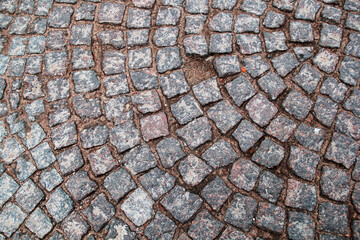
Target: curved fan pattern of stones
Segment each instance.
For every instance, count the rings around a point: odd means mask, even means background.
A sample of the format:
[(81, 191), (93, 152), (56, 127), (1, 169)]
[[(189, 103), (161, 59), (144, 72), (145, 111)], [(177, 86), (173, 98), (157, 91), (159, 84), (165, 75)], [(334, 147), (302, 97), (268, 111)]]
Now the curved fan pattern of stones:
[(359, 151), (360, 129), (360, 0), (78, 0), (0, 0), (0, 239), (254, 239), (360, 239), (360, 162)]

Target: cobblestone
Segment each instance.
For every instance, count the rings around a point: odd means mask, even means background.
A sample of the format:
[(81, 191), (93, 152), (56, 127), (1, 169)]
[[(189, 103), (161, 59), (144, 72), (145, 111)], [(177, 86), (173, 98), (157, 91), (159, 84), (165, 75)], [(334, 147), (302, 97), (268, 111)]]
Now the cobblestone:
[(0, 239), (175, 239), (357, 239), (359, 234), (359, 182), (360, 94), (358, 88), (360, 72), (359, 2), (355, 0), (338, 1), (334, 0), (242, 0), (134, 0), (130, 1), (72, 0), (3, 0), (0, 5), (0, 221), (7, 223), (0, 226)]

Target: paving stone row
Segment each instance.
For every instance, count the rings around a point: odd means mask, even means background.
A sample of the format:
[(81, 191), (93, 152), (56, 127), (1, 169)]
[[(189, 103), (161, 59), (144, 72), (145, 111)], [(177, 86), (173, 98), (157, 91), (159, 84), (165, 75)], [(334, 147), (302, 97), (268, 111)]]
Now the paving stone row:
[(0, 4), (0, 220), (0, 239), (264, 239), (360, 239), (360, 46), (360, 4), (358, 0), (133, 0), (129, 1), (85, 0), (2, 0)]

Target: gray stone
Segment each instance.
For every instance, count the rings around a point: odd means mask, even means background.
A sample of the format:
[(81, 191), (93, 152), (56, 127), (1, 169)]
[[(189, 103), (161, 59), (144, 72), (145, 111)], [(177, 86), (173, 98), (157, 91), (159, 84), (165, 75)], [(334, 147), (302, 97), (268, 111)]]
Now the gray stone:
[(314, 40), (314, 36), (313, 31), (311, 24), (303, 22), (297, 21), (291, 21), (290, 24), (290, 33), (291, 41), (295, 42), (299, 42), (303, 43), (307, 42), (311, 42)]
[(12, 58), (9, 64), (7, 75), (9, 77), (22, 77), (24, 73), (26, 61), (26, 58)]
[(125, 9), (125, 7), (123, 4), (117, 3), (105, 2), (101, 4), (100, 9), (98, 15), (98, 19), (99, 23), (110, 23), (120, 25), (122, 22)]
[[(117, 31), (113, 30), (103, 30), (97, 34), (97, 37), (99, 41), (101, 44), (110, 45), (117, 49), (121, 49), (125, 47), (124, 35), (122, 31), (121, 30)], [(130, 31), (128, 33), (128, 39), (130, 38), (132, 39), (135, 37), (131, 38), (132, 35)], [(128, 40), (128, 43), (130, 44), (132, 43)], [(136, 40), (131, 40), (134, 41)]]
[[(132, 107), (128, 107), (130, 106), (130, 98), (126, 96), (118, 96), (120, 97), (112, 98), (109, 100), (104, 102), (104, 108), (106, 117), (108, 121), (114, 121), (115, 125), (124, 123), (124, 122), (132, 119), (133, 117), (133, 111)], [(100, 112), (100, 107), (99, 110)]]
[(180, 18), (181, 12), (182, 11), (178, 8), (174, 7), (160, 7), (157, 13), (156, 24), (157, 25), (177, 25), (178, 22)]
[(46, 207), (51, 216), (53, 217), (56, 222), (59, 222), (69, 215), (73, 208), (74, 203), (65, 191), (60, 187), (59, 187), (52, 193), (50, 197), (46, 203)]
[(1, 213), (0, 214), (0, 221), (3, 223), (7, 223), (5, 224), (1, 224), (0, 227), (0, 231), (4, 233), (6, 235), (5, 236), (9, 237), (18, 229), (25, 219), (26, 215), (19, 207), (12, 203), (8, 203), (3, 209)]
[(344, 52), (349, 55), (360, 58), (360, 34), (354, 33), (350, 33), (349, 40), (350, 38), (350, 40), (346, 46)]
[(235, 21), (234, 30), (235, 33), (244, 33), (246, 32), (259, 33), (259, 29), (260, 21), (258, 17), (254, 17), (250, 15), (246, 14), (240, 14), (236, 17)]
[(48, 19), (49, 25), (50, 27), (59, 28), (65, 28), (69, 26), (70, 25), (71, 17), (73, 13), (73, 8), (69, 6), (60, 6), (58, 7), (54, 7), (49, 16), (49, 21)]
[(110, 150), (109, 146), (104, 146), (90, 153), (87, 157), (89, 161), (91, 168), (92, 172), (97, 176), (104, 174), (108, 172), (118, 165), (118, 161), (114, 159), (110, 151)]
[(214, 15), (210, 21), (208, 26), (211, 31), (220, 32), (230, 32), (232, 29), (233, 20), (233, 16), (231, 13), (225, 12), (221, 12), (215, 15)]
[(112, 198), (117, 202), (127, 194), (127, 193), (136, 188), (136, 184), (131, 177), (131, 175), (124, 169), (122, 168), (118, 170), (109, 174), (104, 180), (104, 186), (109, 192)]
[(344, 204), (336, 204), (329, 202), (324, 202), (319, 205), (318, 212), (318, 225), (319, 229), (322, 231), (333, 233), (346, 234), (347, 232), (348, 220), (348, 206)]
[(265, 202), (260, 202), (258, 207), (259, 209), (256, 216), (256, 225), (260, 227), (279, 234), (282, 232), (285, 224), (285, 220), (286, 214), (284, 209), (278, 206)]
[(158, 153), (161, 160), (162, 165), (166, 168), (170, 168), (171, 167), (179, 160), (185, 156), (185, 154), (179, 141), (173, 137), (169, 137), (162, 140), (157, 144), (156, 149)]
[(336, 54), (322, 48), (312, 60), (315, 65), (320, 69), (328, 74), (334, 71), (336, 66), (339, 59), (339, 56)]
[(319, 10), (321, 6), (321, 5), (318, 1), (310, 0), (300, 0), (297, 6), (295, 13), (295, 17), (296, 19), (300, 19), (314, 21), (317, 13)]
[(352, 29), (358, 31), (360, 31), (359, 22), (360, 24), (360, 15), (358, 14), (349, 13), (347, 16), (346, 20), (346, 24), (345, 22), (347, 28)]
[(267, 12), (266, 16), (263, 21), (263, 25), (268, 28), (278, 28), (282, 26), (284, 24), (285, 20), (285, 15), (283, 15), (283, 14), (271, 11)]
[(276, 51), (284, 51), (288, 49), (287, 45), (286, 44), (286, 37), (284, 33), (285, 32), (279, 31), (277, 32), (263, 32), (266, 49), (269, 53)]
[(36, 171), (36, 167), (35, 166), (30, 159), (27, 158), (29, 157), (21, 157), (17, 159), (15, 168), (14, 170), (16, 175), (19, 180), (19, 181), (23, 182), (24, 181), (29, 177)]
[(251, 191), (254, 187), (256, 183), (258, 176), (260, 172), (260, 168), (255, 164), (250, 161), (249, 160), (240, 158), (240, 159), (233, 164), (230, 174), (228, 178), (237, 188), (242, 189), (246, 191)]
[(151, 19), (150, 18), (151, 12), (148, 10), (141, 9), (135, 8), (130, 8), (128, 9), (127, 28), (146, 28), (150, 27), (151, 23)]
[(287, 233), (290, 238), (295, 240), (308, 239), (315, 239), (315, 223), (311, 216), (305, 213), (292, 211), (289, 214), (289, 220), (287, 228)]
[(120, 52), (116, 51), (105, 51), (103, 56), (103, 60), (102, 67), (105, 74), (108, 75), (120, 74), (125, 72), (125, 65), (126, 55)]
[(328, 23), (323, 23), (320, 37), (319, 45), (323, 47), (338, 48), (340, 48), (341, 43), (342, 39), (342, 32), (343, 30), (339, 27), (334, 25), (326, 24)]
[[(156, 28), (153, 38), (153, 40), (156, 46), (161, 47), (166, 47), (173, 46), (177, 44), (177, 40), (179, 33), (179, 28), (177, 27), (161, 27), (157, 29)], [(198, 39), (196, 38), (197, 41), (191, 41), (198, 43), (200, 46), (200, 40), (202, 40), (203, 39)], [(185, 43), (186, 42), (184, 38), (184, 42), (185, 47), (187, 47), (187, 45)]]
[(46, 234), (50, 232), (53, 227), (53, 224), (50, 219), (44, 212), (41, 208), (37, 207), (32, 213), (27, 220), (26, 219), (25, 225), (29, 230), (35, 234), (40, 238), (43, 238)]
[(303, 64), (299, 72), (292, 78), (294, 82), (295, 82), (303, 89), (308, 93), (311, 94), (316, 88), (318, 84), (322, 78), (322, 76), (319, 71), (309, 65), (310, 64), (304, 63), (306, 64)]
[[(228, 100), (222, 100), (220, 102), (208, 109), (207, 114), (210, 119), (213, 120), (222, 133), (226, 133), (227, 132), (232, 128), (242, 119), (242, 115), (234, 108)], [(194, 89), (195, 95), (196, 93)]]
[(290, 137), (295, 129), (297, 124), (290, 119), (286, 117), (283, 115), (278, 115), (270, 124), (266, 129), (266, 133), (273, 136), (274, 137), (283, 142), (286, 142)]
[(64, 151), (57, 155), (57, 159), (59, 164), (60, 170), (63, 175), (67, 175), (75, 171), (84, 165), (84, 161), (82, 157), (81, 152), (77, 145), (73, 147), (68, 149)]
[(325, 97), (323, 97), (319, 95), (315, 103), (314, 110), (314, 114), (317, 119), (323, 124), (326, 126), (330, 127), (336, 115), (338, 110), (338, 106), (336, 103), (329, 99)]
[(95, 63), (92, 55), (92, 51), (84, 48), (76, 47), (72, 52), (72, 68), (77, 70), (79, 69), (83, 69), (95, 67)]
[(15, 196), (15, 201), (28, 213), (32, 211), (40, 201), (44, 198), (44, 194), (42, 190), (30, 179), (29, 179), (20, 187)]
[(74, 144), (77, 143), (77, 139), (76, 134), (77, 136), (76, 124), (73, 122), (68, 122), (51, 129), (51, 138), (55, 147), (55, 149), (60, 149)]
[(77, 71), (73, 73), (73, 79), (75, 86), (75, 92), (79, 93), (90, 92), (96, 90), (100, 87), (100, 82), (95, 71), (93, 70), (83, 70), (81, 71)]
[(219, 76), (219, 77), (223, 77), (236, 74), (240, 72), (240, 67), (239, 60), (237, 55), (231, 55), (227, 56), (223, 56), (217, 57), (214, 61), (214, 66), (216, 71)]
[(138, 69), (143, 68), (150, 67), (152, 63), (152, 60), (151, 49), (147, 47), (148, 48), (142, 48), (131, 50), (128, 51), (128, 52), (129, 63), (128, 64), (130, 69)]
[(96, 118), (101, 116), (102, 115), (101, 111), (101, 107), (100, 100), (95, 98), (86, 99), (85, 100), (84, 95), (78, 95), (73, 98), (72, 104), (75, 111), (81, 118)]
[(189, 13), (195, 14), (193, 13), (207, 14), (209, 11), (208, 0), (188, 0), (186, 1), (185, 10)]
[(287, 52), (277, 57), (272, 59), (271, 61), (273, 65), (273, 66), (279, 74), (280, 76), (284, 77), (294, 70), (296, 68), (299, 66), (299, 62), (297, 60), (294, 56), (294, 55), (289, 52)]
[(286, 111), (298, 119), (301, 120), (305, 119), (309, 112), (312, 107), (313, 103), (312, 101), (301, 93), (295, 90), (292, 90), (287, 96), (283, 102), (282, 105)]
[(186, 17), (185, 15), (186, 22), (185, 29), (185, 33), (188, 34), (200, 34), (202, 31), (203, 30), (206, 19), (207, 18), (206, 15), (187, 15)]
[(320, 156), (304, 148), (301, 148), (292, 146), (290, 149), (290, 156), (288, 159), (287, 164), (294, 173), (301, 178), (310, 181), (312, 181), (315, 177), (317, 166), (320, 161)]
[(175, 223), (164, 214), (162, 212), (158, 211), (155, 216), (155, 217), (147, 227), (146, 227), (144, 232), (146, 236), (150, 239), (172, 239), (173, 235), (174, 235), (176, 226)]
[(248, 151), (263, 135), (263, 133), (256, 128), (250, 121), (243, 119), (245, 120), (242, 120), (238, 127), (233, 133), (232, 135), (235, 137), (239, 144), (240, 149), (244, 152)]
[(265, 60), (262, 56), (258, 55), (253, 55), (244, 59), (243, 58), (243, 63), (246, 70), (250, 75), (252, 78), (256, 78), (270, 69), (270, 66)]
[(184, 38), (184, 44), (186, 52), (186, 54), (193, 55), (191, 54), (197, 55), (204, 56), (208, 55), (209, 50), (207, 49), (209, 48), (207, 42), (205, 35), (192, 35)]
[(237, 44), (240, 48), (240, 52), (244, 54), (252, 54), (261, 52), (263, 50), (261, 41), (258, 35), (250, 34), (239, 34), (237, 35), (236, 36), (236, 42)]
[(93, 21), (95, 17), (95, 15), (96, 5), (87, 3), (82, 3), (79, 8), (76, 9), (75, 18), (75, 20), (79, 21), (80, 20), (86, 20)]
[(158, 86), (158, 79), (155, 71), (149, 70), (151, 69), (145, 69), (147, 70), (137, 71), (139, 72), (132, 71), (130, 72), (130, 76), (133, 83), (136, 89), (141, 90), (145, 90), (155, 88), (159, 87)]
[(104, 144), (108, 141), (109, 134), (109, 130), (107, 126), (105, 125), (95, 125), (95, 126), (87, 128), (84, 129), (80, 134), (80, 138), (82, 142), (82, 146), (85, 148), (90, 148), (103, 145)]
[(223, 223), (218, 220), (213, 216), (206, 210), (201, 210), (196, 217), (192, 222), (188, 231), (189, 236), (193, 238), (194, 239), (214, 239), (220, 233), (224, 226), (224, 223)]
[(272, 168), (280, 164), (280, 163), (284, 157), (285, 152), (283, 147), (268, 138), (266, 138), (261, 144), (260, 146), (252, 157), (252, 161), (253, 161), (261, 165), (263, 165), (269, 168)]
[(79, 171), (74, 174), (71, 177), (65, 184), (66, 187), (72, 196), (75, 200), (80, 201), (96, 190), (98, 187), (96, 183), (90, 179), (87, 172), (83, 171)]
[(293, 50), (298, 60), (302, 62), (312, 57), (313, 55), (313, 47), (297, 47), (293, 48)]
[(300, 209), (309, 211), (313, 211), (315, 209), (317, 202), (317, 190), (316, 186), (304, 183), (296, 180), (290, 179), (288, 181), (288, 187), (286, 195), (285, 204), (286, 206)]
[(347, 200), (350, 193), (350, 187), (351, 175), (344, 170), (331, 167), (327, 166), (323, 166), (322, 169), (322, 173), (320, 181), (320, 187), (322, 195), (323, 195), (333, 200), (345, 202)]
[(286, 89), (286, 85), (284, 83), (283, 79), (279, 77), (276, 73), (272, 72), (269, 72), (258, 80), (258, 83), (261, 89), (265, 91), (266, 93), (270, 94), (272, 100), (274, 100)]
[(39, 180), (43, 187), (49, 192), (51, 191), (57, 186), (63, 182), (63, 180), (62, 178), (55, 168), (51, 168), (41, 173)]
[(211, 127), (206, 117), (201, 117), (194, 120), (183, 127), (177, 130), (176, 133), (180, 138), (184, 139), (184, 140), (189, 147), (189, 148), (193, 150), (197, 148), (199, 146), (210, 140), (212, 136)]
[(1, 206), (10, 199), (17, 190), (18, 190), (19, 186), (17, 182), (10, 176), (6, 173), (4, 173), (0, 178), (0, 201), (0, 206)]
[(210, 35), (209, 52), (212, 53), (231, 53), (232, 51), (232, 34), (228, 33), (220, 33), (218, 34), (212, 34)]
[(359, 144), (354, 140), (340, 133), (335, 132), (332, 137), (331, 142), (329, 146), (325, 155), (325, 159), (326, 158), (337, 163), (341, 164), (347, 168), (349, 168), (354, 164), (356, 156), (356, 154), (359, 148)]
[(114, 145), (117, 149), (118, 152), (123, 152), (139, 144), (140, 142), (140, 135), (136, 127), (132, 121), (128, 121), (115, 127), (110, 130), (110, 143)]
[(29, 16), (16, 16), (9, 30), (9, 34), (17, 34), (21, 35), (25, 34), (26, 30), (31, 19)]
[(47, 101), (50, 102), (58, 100), (63, 99), (69, 98), (70, 95), (69, 90), (70, 87), (69, 80), (65, 78), (57, 78), (59, 79), (50, 80), (47, 84)]
[(321, 148), (326, 136), (326, 132), (322, 129), (321, 128), (317, 128), (301, 123), (295, 132), (295, 137), (299, 142), (302, 145), (312, 150), (316, 151), (320, 151)]
[(39, 145), (31, 151), (31, 154), (35, 162), (38, 169), (43, 169), (47, 167), (51, 164), (56, 161), (56, 159), (48, 143), (46, 142), (43, 143)]
[(109, 230), (107, 234), (105, 239), (108, 240), (119, 238), (125, 240), (131, 240), (135, 239), (136, 235), (136, 233), (131, 231), (130, 227), (124, 222), (121, 220), (117, 218), (115, 218), (111, 220), (109, 226)]
[[(340, 67), (339, 68), (340, 76), (340, 80), (350, 85), (355, 86), (357, 83), (360, 77), (360, 61), (354, 58), (346, 56), (341, 63)], [(337, 59), (336, 57), (336, 63), (337, 61), (338, 57)]]
[(197, 157), (191, 154), (192, 155), (187, 156), (178, 166), (179, 171), (182, 177), (182, 178), (187, 185), (194, 186), (199, 184), (207, 175), (211, 173), (212, 169), (211, 167), (207, 165), (207, 164)]
[(235, 194), (228, 208), (224, 217), (224, 221), (229, 223), (237, 227), (246, 232), (249, 231), (252, 225), (253, 218), (257, 207), (257, 201), (251, 197), (246, 196), (240, 193), (235, 193)]
[(203, 201), (198, 195), (191, 193), (187, 191), (182, 187), (176, 185), (170, 192), (170, 193), (161, 200), (161, 204), (171, 213), (173, 217), (182, 223), (184, 223), (190, 219), (197, 211), (201, 206)]
[(240, 9), (244, 11), (249, 12), (256, 15), (261, 16), (266, 9), (267, 6), (265, 1), (260, 0), (244, 0), (240, 8)]
[(353, 112), (356, 116), (360, 117), (360, 100), (359, 102), (360, 96), (360, 92), (359, 90), (355, 88), (350, 96), (346, 101), (344, 104), (344, 107), (349, 110)]
[(177, 102), (171, 105), (171, 110), (173, 114), (176, 119), (181, 125), (185, 124), (202, 115), (203, 113), (199, 105), (193, 96), (188, 94), (183, 97)]
[(58, 51), (54, 52), (47, 52), (45, 56), (45, 66), (46, 74), (49, 75), (53, 75), (57, 76), (61, 75), (65, 75), (66, 71), (66, 66), (68, 55), (66, 51)]
[(20, 144), (16, 138), (12, 137), (11, 138), (7, 138), (2, 144), (0, 148), (0, 156), (3, 161), (7, 164), (10, 164), (17, 158), (25, 151), (25, 148)]
[(262, 171), (259, 178), (259, 183), (257, 188), (256, 190), (259, 194), (260, 196), (269, 201), (273, 203), (276, 203), (279, 197), (284, 186), (285, 181), (283, 179), (268, 171)]
[(115, 209), (113, 205), (109, 202), (106, 196), (102, 193), (101, 194), (95, 197), (91, 202), (90, 206), (86, 208), (82, 211), (83, 213), (87, 218), (89, 222), (93, 225), (95, 232), (99, 232), (104, 225), (112, 218), (115, 213)]
[(67, 218), (65, 218), (61, 226), (64, 231), (65, 234), (68, 238), (76, 240), (80, 240), (84, 234), (86, 234), (90, 227), (87, 223), (77, 212), (73, 211)]
[(121, 206), (121, 208), (125, 213), (126, 215), (135, 225), (140, 226), (147, 222), (150, 219), (154, 216), (154, 212), (153, 208), (154, 202), (147, 194), (143, 189), (139, 188), (137, 188), (125, 201)]
[(270, 121), (276, 114), (278, 111), (277, 107), (271, 102), (270, 102), (263, 94), (259, 93), (253, 97), (246, 105), (246, 109), (248, 112), (250, 118), (256, 123), (260, 126), (263, 127), (267, 125)]
[(159, 73), (164, 73), (170, 70), (172, 70), (180, 68), (183, 62), (182, 58), (180, 54), (180, 51), (178, 47), (166, 47), (159, 50), (158, 51), (156, 57), (157, 69)]
[(125, 167), (127, 167), (130, 171), (134, 175), (145, 171), (156, 166), (157, 164), (154, 154), (151, 151), (149, 147), (146, 143), (143, 143), (143, 144), (130, 150), (129, 152), (125, 154), (122, 161), (124, 162)]

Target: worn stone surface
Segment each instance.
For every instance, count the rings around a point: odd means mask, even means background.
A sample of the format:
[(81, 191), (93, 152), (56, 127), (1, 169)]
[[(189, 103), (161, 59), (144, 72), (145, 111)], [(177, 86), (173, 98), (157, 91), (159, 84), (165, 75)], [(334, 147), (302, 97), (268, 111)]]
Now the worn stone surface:
[(157, 0), (104, 1), (98, 0), (2, 0), (0, 4), (0, 218), (0, 239), (183, 239), (357, 239), (360, 235), (358, 216), (360, 212), (360, 146), (360, 92), (358, 88), (360, 73), (360, 5), (357, 0)]

